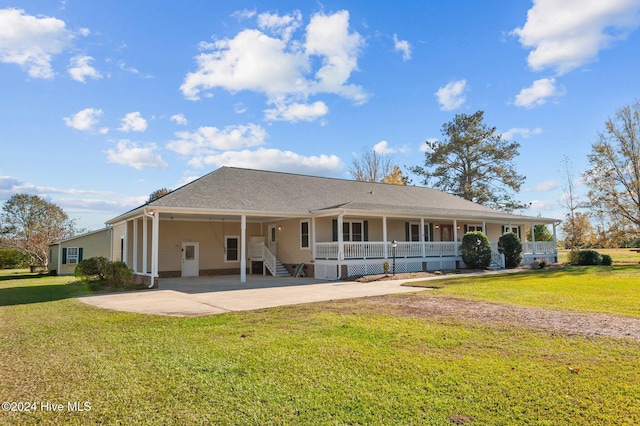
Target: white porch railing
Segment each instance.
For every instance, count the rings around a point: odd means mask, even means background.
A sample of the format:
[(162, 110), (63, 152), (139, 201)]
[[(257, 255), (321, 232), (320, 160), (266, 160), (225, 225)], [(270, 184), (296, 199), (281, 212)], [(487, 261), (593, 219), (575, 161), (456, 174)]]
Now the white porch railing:
[[(536, 254), (545, 255), (556, 255), (556, 247), (553, 242), (522, 242), (522, 253), (525, 255), (531, 255)], [(498, 250), (498, 242), (492, 242), (490, 247), (494, 250)]]
[(553, 242), (523, 242), (523, 253), (528, 254), (556, 254), (556, 248)]
[[(395, 258), (443, 257), (451, 257), (459, 255), (457, 248), (460, 244), (455, 242), (398, 242), (394, 250), (390, 242), (343, 242), (344, 253), (340, 254), (338, 242), (320, 242), (315, 244), (315, 259), (380, 259), (385, 258), (385, 243), (387, 247), (386, 258), (393, 258), (395, 253)], [(523, 255), (550, 255), (557, 253), (553, 242), (523, 242)], [(490, 244), (493, 251), (498, 252), (498, 244), (495, 242)]]
[(277, 269), (276, 258), (273, 254), (265, 244), (261, 244), (262, 247), (263, 267), (267, 269), (274, 276), (276, 276)]
[[(340, 259), (381, 259), (385, 257), (385, 244), (387, 247), (387, 258), (393, 258), (395, 250), (395, 258), (441, 257), (456, 256), (456, 247), (460, 243), (450, 242), (398, 242), (397, 247), (393, 248), (390, 242), (343, 242), (344, 251)], [(340, 254), (339, 251), (339, 244), (336, 242), (320, 242), (315, 244), (315, 259), (338, 259)]]

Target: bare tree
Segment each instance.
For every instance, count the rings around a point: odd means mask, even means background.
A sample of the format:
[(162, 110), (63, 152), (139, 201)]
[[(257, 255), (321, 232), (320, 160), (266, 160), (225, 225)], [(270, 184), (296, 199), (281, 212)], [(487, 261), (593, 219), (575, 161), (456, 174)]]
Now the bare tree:
[(565, 246), (568, 248), (578, 248), (582, 246), (584, 241), (582, 229), (580, 229), (581, 224), (588, 220), (588, 216), (576, 217), (579, 213), (578, 210), (588, 207), (588, 203), (578, 197), (575, 185), (575, 177), (572, 169), (572, 165), (569, 157), (565, 155), (563, 158), (560, 172), (563, 176), (563, 181), (562, 188), (564, 193), (561, 199), (561, 204), (567, 211), (564, 223), (562, 229), (565, 236)]
[(605, 121), (605, 131), (599, 134), (597, 140), (592, 146), (592, 152), (587, 156), (591, 167), (584, 173), (585, 181), (590, 188), (588, 195), (592, 208), (595, 212), (608, 216), (612, 222), (623, 226), (627, 224), (632, 226), (637, 231), (640, 227), (640, 104), (637, 100), (634, 104), (622, 108), (617, 111), (614, 118)]
[(385, 154), (370, 148), (364, 148), (360, 157), (353, 159), (352, 166), (349, 170), (354, 180), (359, 181), (376, 182), (380, 182), (392, 173), (392, 168), (391, 159)]

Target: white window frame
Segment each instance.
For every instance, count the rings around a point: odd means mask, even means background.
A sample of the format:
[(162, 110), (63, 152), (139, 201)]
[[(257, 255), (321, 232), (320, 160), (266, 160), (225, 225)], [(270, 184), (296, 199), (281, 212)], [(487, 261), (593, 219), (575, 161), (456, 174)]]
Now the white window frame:
[[(240, 236), (230, 235), (224, 237), (225, 244), (224, 247), (224, 262), (227, 263), (236, 263), (240, 262)], [(231, 259), (228, 258), (229, 251), (228, 246), (228, 241), (234, 239), (237, 241), (237, 245), (235, 249), (237, 258), (235, 260)]]
[[(300, 223), (300, 249), (305, 250), (309, 250), (311, 245), (311, 232), (310, 221), (308, 220), (301, 220)], [(303, 224), (305, 224), (305, 222), (307, 226), (307, 230), (306, 235), (303, 231)], [(307, 244), (305, 246), (304, 243), (304, 236), (306, 236), (307, 240)]]
[[(79, 247), (67, 247), (67, 264), (76, 264), (76, 266), (79, 262)], [(71, 254), (73, 250), (75, 250), (75, 254)]]
[[(343, 237), (343, 242), (364, 242), (364, 221), (344, 221), (343, 224), (343, 231), (342, 229)], [(355, 241), (353, 238), (354, 233), (353, 230), (353, 224), (360, 224), (360, 240)], [(344, 227), (348, 227), (348, 234), (344, 233)]]

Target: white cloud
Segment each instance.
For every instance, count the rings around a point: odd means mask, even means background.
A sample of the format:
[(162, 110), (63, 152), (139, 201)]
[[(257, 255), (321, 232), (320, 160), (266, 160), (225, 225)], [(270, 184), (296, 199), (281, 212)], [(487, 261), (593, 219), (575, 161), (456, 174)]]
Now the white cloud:
[(531, 202), (530, 209), (540, 211), (548, 211), (555, 210), (561, 207), (560, 201), (555, 200), (533, 200)]
[(373, 151), (380, 154), (387, 155), (394, 154), (399, 152), (404, 153), (409, 151), (409, 149), (406, 145), (398, 148), (394, 148), (390, 147), (387, 141), (383, 140), (373, 146)]
[(419, 148), (420, 153), (421, 152), (433, 152), (433, 148), (429, 145), (432, 144), (439, 142), (437, 138), (428, 138), (425, 143), (422, 143)]
[(463, 105), (466, 100), (464, 93), (466, 89), (466, 80), (451, 81), (443, 87), (440, 88), (435, 94), (440, 104), (440, 109), (444, 111), (451, 111)]
[(534, 191), (543, 192), (547, 192), (552, 191), (558, 188), (559, 187), (558, 182), (557, 182), (553, 180), (549, 180), (538, 183), (534, 186), (532, 190)]
[(411, 46), (408, 41), (404, 40), (399, 40), (396, 33), (393, 36), (395, 50), (402, 53), (403, 59), (405, 61), (411, 59)]
[(556, 98), (564, 95), (564, 88), (557, 88), (555, 78), (545, 78), (534, 81), (531, 87), (522, 89), (515, 99), (515, 105), (521, 107), (528, 108), (532, 108), (544, 105), (547, 101), (547, 99), (552, 97)]
[(101, 79), (103, 76), (94, 68), (89, 64), (94, 59), (90, 56), (83, 55), (79, 55), (74, 57), (70, 59), (70, 65), (68, 71), (72, 78), (73, 79), (80, 82), (85, 83), (86, 76), (95, 79)]
[(131, 131), (142, 132), (146, 130), (147, 126), (147, 121), (142, 117), (140, 112), (132, 112), (125, 115), (125, 116), (121, 121), (121, 126), (119, 129), (120, 131), (127, 132)]
[(35, 78), (52, 79), (54, 74), (51, 64), (53, 57), (59, 54), (69, 47), (73, 36), (66, 26), (65, 22), (56, 18), (27, 15), (23, 9), (6, 8), (0, 10), (0, 62), (17, 64), (27, 71), (30, 77)]
[(98, 123), (98, 118), (103, 115), (103, 111), (100, 109), (91, 108), (87, 108), (80, 111), (70, 117), (64, 117), (63, 119), (66, 125), (73, 128), (77, 130), (86, 131), (91, 130), (94, 125)]
[(276, 35), (281, 36), (284, 41), (289, 41), (294, 31), (301, 26), (302, 20), (302, 16), (299, 10), (297, 10), (291, 15), (282, 15), (267, 13), (258, 14), (257, 21), (258, 25), (261, 29), (269, 31)]
[(195, 158), (189, 163), (193, 167), (216, 166), (214, 167), (228, 166), (298, 173), (322, 176), (339, 176), (344, 169), (344, 165), (340, 158), (334, 155), (305, 156), (289, 151), (273, 149), (260, 148), (256, 150), (231, 151), (213, 155)]
[[(257, 16), (259, 29), (244, 29), (232, 38), (199, 43), (202, 53), (196, 57), (197, 70), (187, 74), (180, 88), (186, 98), (196, 100), (211, 93), (215, 88), (222, 88), (232, 93), (248, 90), (264, 94), (268, 105), (276, 105), (276, 109), (266, 109), (267, 119), (285, 119), (290, 116), (292, 120), (308, 119), (322, 116), (320, 107), (326, 103), (309, 102), (308, 97), (323, 94), (335, 94), (359, 104), (366, 102), (369, 95), (359, 86), (347, 83), (351, 75), (357, 68), (357, 62), (364, 39), (358, 33), (349, 31), (349, 12), (340, 11), (330, 15), (319, 13), (311, 17), (303, 38), (294, 39), (295, 30), (301, 25), (302, 18), (298, 10), (290, 15), (261, 14)], [(302, 113), (294, 113), (301, 105), (306, 105)]]
[(524, 26), (513, 30), (523, 47), (531, 50), (527, 59), (530, 68), (535, 71), (552, 68), (559, 74), (563, 74), (596, 59), (599, 51), (610, 47), (614, 41), (625, 39), (629, 33), (635, 29), (640, 21), (639, 17), (640, 3), (636, 0), (534, 0), (533, 7), (527, 12), (527, 20)]
[(327, 114), (329, 109), (323, 101), (317, 101), (310, 105), (299, 103), (293, 103), (289, 104), (285, 103), (277, 104), (275, 108), (265, 110), (265, 119), (273, 121), (288, 121), (292, 122), (303, 121), (312, 121)]
[(140, 146), (136, 143), (128, 140), (120, 140), (117, 144), (115, 150), (111, 149), (106, 152), (108, 162), (129, 166), (139, 170), (150, 168), (167, 168), (168, 164), (162, 160), (161, 156), (155, 153), (157, 146), (153, 143), (149, 143), (144, 146)]
[(257, 125), (251, 124), (246, 125), (228, 126), (221, 130), (215, 127), (201, 127), (195, 132), (178, 132), (175, 134), (178, 139), (168, 143), (166, 147), (171, 150), (183, 155), (199, 156), (227, 150), (235, 150), (250, 147), (258, 146), (264, 144), (267, 134), (263, 128)]
[(501, 133), (502, 138), (508, 140), (515, 139), (519, 134), (523, 138), (528, 138), (532, 136), (537, 135), (542, 133), (542, 128), (535, 128), (531, 129), (527, 128), (513, 128)]
[(179, 113), (181, 114), (176, 114), (171, 116), (170, 119), (172, 121), (179, 125), (187, 125), (188, 123), (188, 121), (184, 115), (184, 114)]

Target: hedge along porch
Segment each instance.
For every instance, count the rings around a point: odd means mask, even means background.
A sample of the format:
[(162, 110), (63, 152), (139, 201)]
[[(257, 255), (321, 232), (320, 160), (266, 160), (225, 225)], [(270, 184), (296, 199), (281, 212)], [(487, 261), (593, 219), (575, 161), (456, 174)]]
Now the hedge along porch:
[[(505, 230), (514, 229), (523, 236), (526, 227), (538, 224), (552, 225), (555, 233), (556, 220), (503, 213), (430, 188), (402, 186), (263, 171), (223, 167), (162, 197), (106, 222), (112, 229), (112, 259), (124, 260), (140, 279), (152, 284), (162, 277), (224, 274), (229, 273), (240, 274), (240, 282), (246, 281), (246, 273), (264, 271), (273, 275), (281, 273), (280, 263), (291, 273), (297, 265), (306, 264), (306, 275), (329, 279), (381, 271), (385, 260), (396, 258), (396, 267), (406, 270), (427, 270), (454, 267), (461, 262), (458, 245), (465, 230), (484, 230), (494, 244)], [(532, 242), (525, 245), (526, 259), (556, 257), (555, 244)]]

